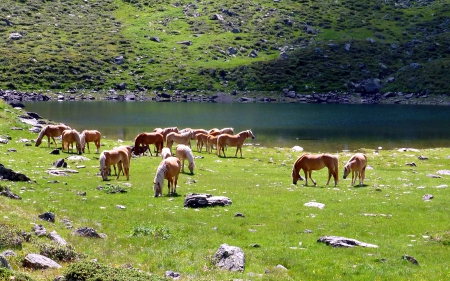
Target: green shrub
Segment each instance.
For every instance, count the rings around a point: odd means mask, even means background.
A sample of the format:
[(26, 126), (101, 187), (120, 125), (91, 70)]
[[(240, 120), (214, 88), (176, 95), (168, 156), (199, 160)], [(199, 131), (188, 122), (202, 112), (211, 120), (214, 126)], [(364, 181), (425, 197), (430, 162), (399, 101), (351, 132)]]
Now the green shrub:
[(24, 241), (21, 231), (17, 229), (13, 226), (2, 223), (0, 223), (0, 249), (5, 248), (21, 248)]

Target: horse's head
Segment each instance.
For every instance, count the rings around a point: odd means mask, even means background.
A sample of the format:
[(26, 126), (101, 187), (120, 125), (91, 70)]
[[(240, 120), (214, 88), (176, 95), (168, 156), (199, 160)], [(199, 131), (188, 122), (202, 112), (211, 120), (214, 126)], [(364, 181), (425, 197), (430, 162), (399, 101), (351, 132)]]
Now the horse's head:
[(292, 172), (293, 184), (295, 184), (296, 185), (298, 181), (298, 180), (302, 180), (304, 179), (300, 176), (299, 172), (295, 171), (295, 169), (293, 169)]
[(348, 164), (344, 166), (343, 179), (347, 179), (346, 178), (350, 172), (351, 168), (350, 170), (350, 165)]
[(193, 175), (194, 173), (195, 164), (196, 163), (193, 162), (189, 163), (188, 169), (189, 168), (191, 174)]
[(252, 132), (251, 130), (247, 130), (248, 136), (246, 137), (251, 137), (253, 140), (255, 137)]
[(37, 147), (41, 144), (42, 140), (41, 139), (37, 139), (35, 145), (35, 147)]
[(155, 193), (154, 197), (158, 197), (158, 195), (161, 195), (162, 197), (162, 191), (160, 182), (158, 181), (159, 182), (154, 182), (154, 186), (153, 188)]

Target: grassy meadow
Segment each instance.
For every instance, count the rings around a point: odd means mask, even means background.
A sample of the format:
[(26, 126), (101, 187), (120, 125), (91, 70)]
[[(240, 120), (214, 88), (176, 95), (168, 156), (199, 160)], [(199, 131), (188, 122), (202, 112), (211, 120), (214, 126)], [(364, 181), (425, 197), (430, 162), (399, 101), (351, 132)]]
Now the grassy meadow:
[[(25, 174), (32, 179), (31, 183), (2, 181), (0, 185), (21, 196), (22, 201), (0, 196), (1, 224), (29, 232), (34, 224), (41, 224), (50, 232), (54, 230), (71, 244), (79, 255), (79, 260), (96, 260), (113, 268), (133, 267), (162, 277), (167, 270), (180, 272), (184, 280), (448, 280), (450, 276), (448, 257), (450, 239), (448, 174), (438, 178), (430, 176), (448, 168), (450, 148), (437, 148), (407, 152), (364, 149), (357, 150), (366, 153), (368, 160), (365, 183), (362, 187), (350, 185), (351, 179), (342, 179), (343, 166), (355, 151), (339, 153), (340, 179), (337, 187), (326, 186), (327, 174), (326, 169), (312, 172), (318, 186), (304, 186), (302, 181), (292, 185), (291, 171), (293, 163), (302, 153), (292, 151), (288, 148), (244, 146), (242, 159), (233, 157), (235, 148), (228, 148), (226, 158), (193, 149), (196, 163), (194, 174), (180, 174), (177, 191), (179, 196), (167, 197), (167, 185), (163, 191), (164, 197), (153, 198), (152, 182), (161, 157), (142, 156), (131, 161), (129, 182), (122, 175), (118, 180), (113, 176), (103, 182), (99, 173), (99, 154), (85, 153), (86, 161), (67, 161), (70, 169), (79, 171), (68, 176), (54, 176), (47, 173), (53, 162), (71, 155), (63, 151), (61, 155), (52, 155), (45, 139), (39, 147), (25, 145), (24, 139), (33, 141), (38, 135), (28, 131), (29, 125), (18, 122), (17, 115), (25, 113), (0, 102), (0, 137), (12, 137), (8, 144), (0, 144), (1, 162), (5, 167)], [(63, 275), (70, 263), (61, 262), (61, 269), (31, 271), (22, 267), (21, 262), (25, 254), (38, 252), (39, 243), (52, 244), (49, 238), (32, 235), (32, 240), (15, 249), (17, 257), (8, 258), (14, 270), (26, 274), (36, 280), (53, 280), (56, 276)], [(222, 243), (243, 248), (246, 264), (244, 273), (233, 273), (215, 268), (211, 262), (212, 257)], [(183, 208), (184, 197), (189, 193), (204, 193), (227, 196), (234, 202), (230, 206), (199, 209)], [(323, 235), (343, 236), (379, 246), (377, 248), (333, 248), (317, 241)], [(72, 234), (73, 230), (85, 226), (94, 228), (97, 232), (107, 234), (105, 239), (83, 238)], [(132, 139), (121, 143), (103, 138), (101, 151), (123, 144), (132, 144)], [(50, 211), (56, 214), (55, 224), (40, 220), (38, 215)], [(325, 204), (325, 209), (303, 206), (308, 202), (319, 202)], [(402, 259), (403, 254), (414, 257), (420, 265)], [(427, 193), (435, 197), (429, 203), (421, 199)], [(68, 230), (63, 220), (69, 220), (73, 228)], [(127, 192), (111, 193), (107, 192), (119, 188)], [(426, 156), (429, 160), (419, 160), (418, 155)], [(276, 268), (277, 264), (284, 266), (287, 270)], [(24, 130), (10, 130), (19, 126)], [(405, 164), (415, 162), (416, 167)], [(239, 212), (245, 217), (235, 217)]]

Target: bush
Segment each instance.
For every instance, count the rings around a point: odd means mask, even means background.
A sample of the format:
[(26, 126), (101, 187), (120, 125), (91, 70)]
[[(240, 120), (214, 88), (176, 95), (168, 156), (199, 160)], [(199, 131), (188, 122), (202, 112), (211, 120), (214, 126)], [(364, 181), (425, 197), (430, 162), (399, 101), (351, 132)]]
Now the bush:
[(33, 281), (33, 279), (27, 275), (22, 273), (20, 273), (6, 269), (7, 268), (0, 268), (0, 280), (5, 280), (24, 281)]
[(75, 251), (71, 245), (67, 245), (51, 244), (38, 243), (37, 246), (40, 251), (40, 254), (54, 260), (62, 261), (66, 262), (73, 261), (83, 256)]
[(130, 280), (137, 281), (145, 281), (164, 280), (166, 279), (144, 272), (142, 272), (136, 269), (122, 268), (116, 268), (110, 267), (100, 263), (91, 262), (87, 262), (82, 262), (74, 263), (69, 265), (64, 274), (65, 280), (93, 281), (105, 280), (126, 281)]
[(21, 248), (24, 240), (23, 236), (21, 231), (10, 225), (4, 224), (5, 223), (0, 223), (0, 249), (5, 248)]

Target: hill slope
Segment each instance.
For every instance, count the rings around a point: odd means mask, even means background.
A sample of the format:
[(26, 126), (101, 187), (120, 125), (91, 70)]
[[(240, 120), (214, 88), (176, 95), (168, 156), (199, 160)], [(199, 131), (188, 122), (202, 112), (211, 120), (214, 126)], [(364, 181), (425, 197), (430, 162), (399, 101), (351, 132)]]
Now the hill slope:
[(449, 72), (450, 39), (448, 30), (450, 26), (450, 5), (444, 1), (378, 1), (372, 0), (334, 1), (283, 1), (168, 1), (132, 0), (62, 1), (4, 0), (0, 12), (0, 31), (3, 37), (0, 43), (0, 88), (25, 90), (54, 89), (107, 89), (111, 88), (149, 90), (215, 90), (226, 91), (241, 90), (264, 91), (291, 89), (301, 93), (335, 91), (383, 92), (396, 91), (423, 93), (448, 93), (450, 85), (446, 82)]

